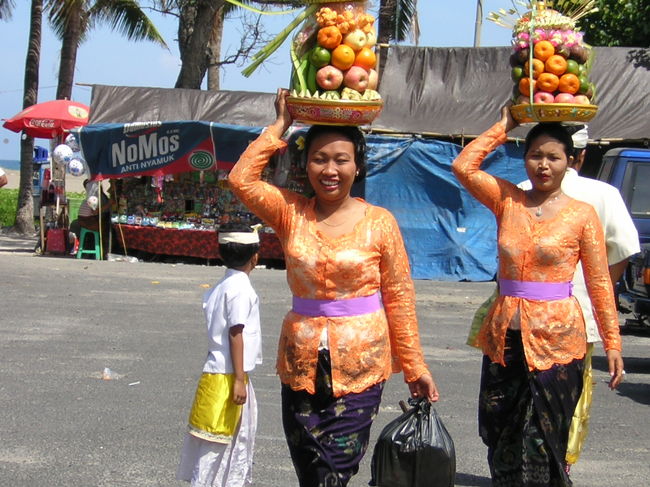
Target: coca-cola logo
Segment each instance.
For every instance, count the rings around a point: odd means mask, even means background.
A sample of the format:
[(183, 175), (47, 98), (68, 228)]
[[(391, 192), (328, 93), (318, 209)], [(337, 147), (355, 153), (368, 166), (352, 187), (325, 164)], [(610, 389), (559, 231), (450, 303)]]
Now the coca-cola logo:
[(55, 128), (55, 121), (51, 119), (33, 119), (29, 121), (29, 125), (32, 127), (43, 128)]

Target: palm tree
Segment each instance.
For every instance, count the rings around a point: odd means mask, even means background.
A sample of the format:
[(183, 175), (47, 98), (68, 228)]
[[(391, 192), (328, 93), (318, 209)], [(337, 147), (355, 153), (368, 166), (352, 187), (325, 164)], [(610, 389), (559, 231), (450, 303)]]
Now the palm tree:
[[(21, 164), (19, 190), (15, 228), (17, 232), (26, 235), (34, 234), (33, 203), (33, 163), (34, 141), (32, 137), (25, 135), (21, 140)], [(29, 43), (26, 59), (24, 84), (23, 109), (33, 105), (37, 103), (42, 25), (43, 0), (31, 0)]]
[(71, 99), (78, 47), (87, 37), (91, 29), (100, 23), (107, 23), (114, 29), (125, 35), (130, 40), (148, 40), (167, 47), (161, 35), (136, 1), (132, 0), (47, 0), (46, 7), (49, 11), (49, 19), (54, 31), (62, 42), (58, 82), (56, 99)]
[[(377, 37), (379, 45), (388, 44), (392, 41), (402, 42), (411, 36), (417, 45), (420, 33), (417, 12), (417, 0), (380, 0), (378, 20), (378, 33)], [(387, 55), (379, 57), (379, 69), (380, 77), (386, 62)]]

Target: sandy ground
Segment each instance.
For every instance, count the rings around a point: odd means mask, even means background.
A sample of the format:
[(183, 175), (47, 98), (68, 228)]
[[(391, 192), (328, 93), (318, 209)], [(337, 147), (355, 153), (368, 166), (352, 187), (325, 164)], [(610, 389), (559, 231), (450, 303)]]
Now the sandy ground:
[[(83, 193), (84, 191), (83, 185), (84, 177), (77, 177), (66, 175), (65, 183), (67, 192), (78, 192)], [(20, 173), (18, 170), (4, 169), (8, 179), (8, 183), (2, 188), (11, 189), (15, 189), (19, 187)]]

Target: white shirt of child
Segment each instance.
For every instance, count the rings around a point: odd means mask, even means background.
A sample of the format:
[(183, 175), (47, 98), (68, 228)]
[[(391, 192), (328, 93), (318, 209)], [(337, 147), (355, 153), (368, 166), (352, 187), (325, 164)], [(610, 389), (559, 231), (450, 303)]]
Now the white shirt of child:
[[(640, 247), (638, 233), (618, 189), (604, 182), (580, 176), (575, 169), (568, 168), (562, 183), (562, 191), (572, 198), (591, 204), (598, 215), (604, 230), (609, 265), (618, 263), (641, 251)], [(586, 325), (587, 341), (592, 343), (601, 341), (585, 282), (582, 266), (579, 262), (574, 275), (573, 284), (573, 294), (578, 300), (582, 309)], [(530, 181), (525, 181), (518, 186), (522, 189), (527, 190), (531, 188)]]
[(259, 313), (259, 299), (250, 282), (248, 275), (244, 272), (233, 269), (227, 269), (224, 277), (210, 290), (205, 293), (203, 299), (203, 306), (208, 334), (209, 352), (202, 372), (209, 373), (234, 373), (230, 351), (229, 329), (234, 326), (245, 325), (242, 333), (244, 345), (244, 371), (248, 372), (254, 369), (255, 365), (262, 363), (261, 333)]

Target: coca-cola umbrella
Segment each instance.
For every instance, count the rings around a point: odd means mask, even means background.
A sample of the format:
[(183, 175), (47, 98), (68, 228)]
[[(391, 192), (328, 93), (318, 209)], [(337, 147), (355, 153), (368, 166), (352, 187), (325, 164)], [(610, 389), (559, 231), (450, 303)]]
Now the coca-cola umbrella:
[(3, 127), (16, 132), (24, 132), (31, 137), (51, 139), (62, 135), (72, 128), (83, 126), (88, 123), (89, 107), (81, 103), (68, 100), (54, 100), (33, 105), (24, 109), (16, 115), (5, 121)]

